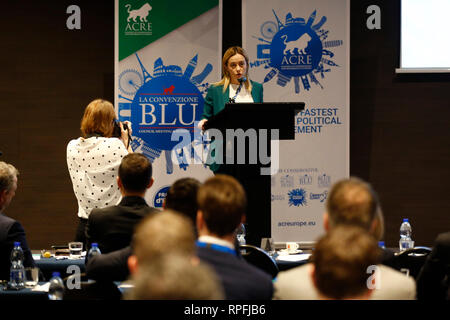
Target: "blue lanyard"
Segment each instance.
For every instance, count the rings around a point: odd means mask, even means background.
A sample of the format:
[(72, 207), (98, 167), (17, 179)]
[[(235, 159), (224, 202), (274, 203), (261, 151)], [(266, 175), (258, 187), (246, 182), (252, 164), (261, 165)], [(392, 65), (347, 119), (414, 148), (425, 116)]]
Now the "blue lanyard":
[(237, 251), (228, 247), (216, 244), (206, 243), (207, 242), (196, 241), (196, 245), (199, 247), (206, 247), (215, 250), (232, 254), (236, 256), (237, 256)]

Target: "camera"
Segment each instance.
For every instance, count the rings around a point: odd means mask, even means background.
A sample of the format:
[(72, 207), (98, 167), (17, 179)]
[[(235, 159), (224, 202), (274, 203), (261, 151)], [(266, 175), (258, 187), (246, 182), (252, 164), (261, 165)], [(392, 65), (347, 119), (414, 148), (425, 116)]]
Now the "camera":
[[(114, 127), (112, 137), (115, 137), (120, 138), (121, 136), (121, 129), (119, 123), (119, 121), (114, 121)], [(128, 127), (127, 123), (123, 122), (122, 123), (124, 130), (128, 131)]]

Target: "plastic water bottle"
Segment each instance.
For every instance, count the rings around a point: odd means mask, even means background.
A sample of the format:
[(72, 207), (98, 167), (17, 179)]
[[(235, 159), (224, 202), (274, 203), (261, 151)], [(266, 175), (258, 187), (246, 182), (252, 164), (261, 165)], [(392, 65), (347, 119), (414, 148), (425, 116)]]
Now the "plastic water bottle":
[(246, 237), (246, 232), (244, 224), (241, 223), (237, 230), (236, 234), (239, 245), (245, 245), (246, 243), (245, 235)]
[(98, 247), (98, 243), (92, 243), (92, 245), (88, 253), (88, 259), (89, 259), (94, 256), (96, 255), (100, 255), (101, 253), (100, 249)]
[(399, 243), (400, 247), (400, 250), (405, 250), (409, 248), (413, 247), (412, 242), (412, 228), (409, 222), (409, 218), (404, 218), (402, 223), (400, 227), (400, 239)]
[(14, 246), (11, 252), (11, 256), (10, 279), (9, 286), (11, 289), (15, 289), (19, 290), (25, 287), (25, 272), (23, 264), (24, 256), (23, 251), (20, 245), (20, 242), (14, 242)]
[(62, 300), (63, 298), (64, 288), (64, 284), (60, 276), (60, 272), (54, 272), (52, 273), (52, 277), (50, 280), (48, 295), (49, 300)]

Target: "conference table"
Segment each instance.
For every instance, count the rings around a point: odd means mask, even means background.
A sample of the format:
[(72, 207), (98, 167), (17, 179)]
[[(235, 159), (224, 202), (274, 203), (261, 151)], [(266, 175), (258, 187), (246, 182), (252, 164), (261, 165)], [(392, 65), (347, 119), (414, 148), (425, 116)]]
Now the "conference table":
[[(40, 270), (40, 277), (38, 287), (44, 289), (50, 279), (55, 271), (60, 273), (62, 280), (75, 273), (76, 272), (85, 273), (86, 270), (84, 257), (77, 259), (71, 259), (67, 256), (55, 256), (52, 250), (52, 257), (48, 258), (41, 257), (41, 252), (37, 250), (32, 250), (33, 257), (37, 266)], [(48, 295), (46, 291), (36, 291), (36, 288), (26, 288), (19, 290), (8, 290), (5, 282), (0, 285), (0, 300), (4, 299), (9, 300), (21, 299), (32, 300), (48, 300)], [(274, 257), (280, 271), (283, 271), (298, 266), (307, 262), (310, 254), (309, 252), (304, 252), (300, 254), (290, 255), (284, 255), (279, 252)], [(117, 282), (116, 284), (120, 291), (126, 290), (127, 286), (122, 287), (121, 283)]]
[(59, 272), (62, 279), (63, 279), (71, 275), (75, 272), (79, 272), (80, 274), (85, 273), (85, 258), (83, 257), (79, 259), (71, 259), (66, 256), (53, 256), (49, 258), (44, 258), (40, 256), (40, 254), (33, 253), (33, 257), (35, 261), (37, 267), (39, 268), (44, 281), (49, 281), (52, 276), (52, 272)]

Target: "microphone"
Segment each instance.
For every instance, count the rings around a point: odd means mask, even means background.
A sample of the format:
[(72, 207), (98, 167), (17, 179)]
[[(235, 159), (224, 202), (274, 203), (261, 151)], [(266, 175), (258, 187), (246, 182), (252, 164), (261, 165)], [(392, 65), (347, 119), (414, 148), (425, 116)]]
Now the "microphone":
[(240, 83), (241, 86), (243, 82), (246, 82), (247, 78), (244, 76), (238, 79), (238, 80)]
[(240, 77), (242, 78), (238, 78), (239, 85), (236, 91), (236, 93), (234, 97), (229, 99), (230, 104), (231, 103), (235, 103), (235, 99), (236, 99), (241, 89), (244, 82), (246, 82), (247, 78), (244, 76)]

